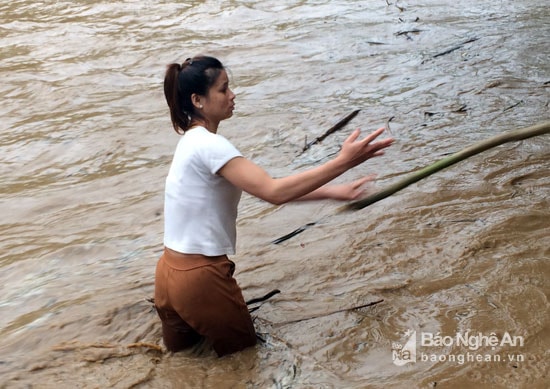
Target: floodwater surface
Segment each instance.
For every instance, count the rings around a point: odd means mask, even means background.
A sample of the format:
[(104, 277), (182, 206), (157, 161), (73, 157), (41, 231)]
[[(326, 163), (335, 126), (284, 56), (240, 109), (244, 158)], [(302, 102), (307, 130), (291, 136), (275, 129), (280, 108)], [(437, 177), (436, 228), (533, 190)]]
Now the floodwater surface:
[[(230, 69), (231, 86), (237, 95), (235, 116), (221, 124), (219, 132), (274, 176), (289, 175), (331, 159), (354, 126), (367, 133), (388, 123), (396, 143), (383, 155), (335, 180), (342, 183), (376, 172), (375, 190), (469, 145), (502, 132), (549, 120), (550, 46), (550, 8), (537, 1), (328, 1), (41, 1), (13, 0), (0, 3), (0, 164), (2, 183), (0, 190), (0, 388), (325, 388), (438, 387), (540, 388), (549, 386), (550, 298), (550, 139), (547, 135), (499, 146), (444, 170), (362, 210), (339, 214), (340, 204), (332, 201), (274, 206), (247, 195), (241, 200), (238, 222), (237, 278), (247, 299), (278, 289), (282, 291), (253, 313), (258, 332), (265, 342), (235, 355), (218, 359), (208, 347), (172, 354), (163, 348), (159, 321), (151, 305), (155, 264), (162, 251), (164, 181), (178, 137), (171, 127), (161, 87), (166, 64), (202, 53), (216, 56)], [(302, 147), (355, 109), (361, 112), (345, 127), (303, 153)], [(317, 223), (277, 246), (270, 242), (308, 223)]]

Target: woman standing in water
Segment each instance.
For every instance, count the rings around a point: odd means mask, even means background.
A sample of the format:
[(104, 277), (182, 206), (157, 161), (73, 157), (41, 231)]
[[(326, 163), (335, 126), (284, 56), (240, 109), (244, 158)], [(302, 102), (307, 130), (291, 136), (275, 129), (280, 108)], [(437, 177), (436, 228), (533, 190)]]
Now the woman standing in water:
[(179, 64), (168, 65), (164, 82), (164, 91), (175, 131), (182, 136), (178, 143), (166, 181), (164, 213), (165, 222), (164, 251), (157, 264), (155, 280), (155, 305), (162, 323), (163, 340), (168, 350), (175, 352), (190, 347), (203, 338), (210, 342), (219, 357), (256, 344), (256, 336), (252, 321), (240, 288), (233, 277), (235, 264), (227, 258), (235, 253), (237, 207), (243, 190), (259, 198), (274, 204), (283, 204), (291, 201), (324, 199), (353, 200), (361, 196), (368, 177), (345, 185), (324, 185), (348, 170), (373, 157), (383, 155), (383, 149), (391, 145), (393, 139), (375, 140), (384, 130), (379, 129), (363, 139), (359, 139), (359, 130), (355, 130), (343, 144), (337, 157), (315, 168), (283, 178), (273, 178), (263, 169), (246, 158), (226, 139), (217, 133), (219, 123), (233, 115), (235, 94), (231, 91), (227, 74), (220, 60), (206, 56), (197, 56)]

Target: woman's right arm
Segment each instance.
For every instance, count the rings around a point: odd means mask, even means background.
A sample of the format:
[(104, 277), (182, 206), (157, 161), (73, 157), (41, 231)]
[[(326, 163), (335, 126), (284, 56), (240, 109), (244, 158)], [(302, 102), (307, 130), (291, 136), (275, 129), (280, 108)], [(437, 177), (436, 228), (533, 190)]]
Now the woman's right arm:
[(338, 156), (331, 160), (321, 165), (303, 172), (295, 174), (282, 178), (273, 178), (263, 169), (248, 159), (241, 157), (233, 158), (222, 167), (218, 172), (234, 185), (253, 195), (271, 203), (279, 205), (298, 199), (314, 191), (350, 169), (375, 156), (383, 155), (383, 149), (390, 146), (394, 140), (389, 138), (378, 141), (374, 140), (385, 130), (382, 128), (375, 131), (363, 139), (359, 140), (360, 131), (356, 130), (346, 139)]

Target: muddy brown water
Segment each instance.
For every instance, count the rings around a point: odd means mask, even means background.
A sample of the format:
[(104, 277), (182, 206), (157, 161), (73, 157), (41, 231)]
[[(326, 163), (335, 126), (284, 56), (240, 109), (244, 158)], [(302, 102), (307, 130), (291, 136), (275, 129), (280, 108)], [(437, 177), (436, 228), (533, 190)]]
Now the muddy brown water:
[[(219, 129), (246, 155), (279, 177), (327, 160), (354, 126), (369, 132), (388, 121), (397, 141), (387, 154), (345, 174), (342, 183), (375, 171), (378, 188), (465, 146), (498, 133), (548, 120), (550, 69), (548, 51), (550, 8), (537, 1), (300, 1), (113, 1), (11, 1), (0, 4), (1, 143), (0, 306), (0, 387), (11, 388), (263, 388), (494, 387), (548, 387), (550, 338), (549, 315), (550, 239), (549, 234), (550, 138), (546, 136), (500, 146), (453, 166), (363, 210), (337, 215), (338, 203), (328, 202), (274, 206), (244, 195), (239, 211), (237, 273), (245, 298), (257, 297), (277, 288), (282, 292), (255, 311), (257, 329), (267, 343), (219, 360), (206, 348), (171, 355), (162, 348), (159, 322), (146, 299), (152, 297), (154, 266), (161, 252), (163, 183), (178, 138), (170, 126), (161, 88), (165, 65), (201, 52), (217, 56), (228, 66), (237, 100), (236, 114)], [(305, 139), (311, 140), (356, 108), (362, 110), (347, 127), (300, 155)], [(278, 246), (270, 241), (314, 220), (320, 223)], [(416, 334), (416, 363), (406, 342)], [(382, 299), (380, 304), (354, 310), (346, 309)], [(468, 337), (482, 346), (456, 340)]]

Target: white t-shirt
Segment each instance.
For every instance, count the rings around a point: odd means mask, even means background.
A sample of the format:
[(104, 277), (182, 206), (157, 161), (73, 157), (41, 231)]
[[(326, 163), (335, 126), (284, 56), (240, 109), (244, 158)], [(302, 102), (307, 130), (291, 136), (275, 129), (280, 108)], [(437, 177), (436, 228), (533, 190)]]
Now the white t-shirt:
[(188, 254), (200, 254), (211, 256), (235, 254), (237, 210), (242, 191), (217, 173), (229, 160), (242, 155), (227, 139), (220, 135), (211, 133), (205, 127), (194, 127), (186, 132), (179, 140), (166, 181), (165, 192), (164, 217), (165, 224), (164, 245), (175, 251)]

